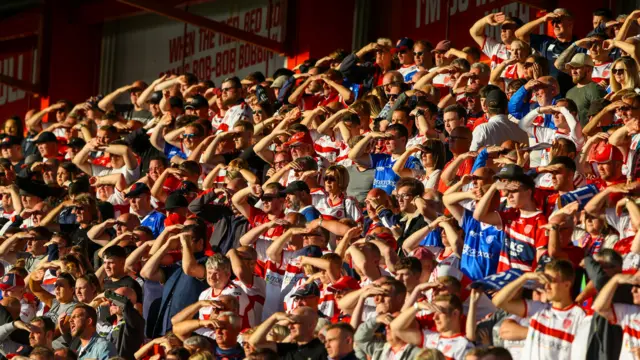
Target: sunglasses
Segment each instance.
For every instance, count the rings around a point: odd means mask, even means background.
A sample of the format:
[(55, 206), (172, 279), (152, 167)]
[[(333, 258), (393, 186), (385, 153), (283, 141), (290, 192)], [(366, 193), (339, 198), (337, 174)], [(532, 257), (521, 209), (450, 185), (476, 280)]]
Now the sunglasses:
[(423, 56), (424, 54), (424, 52), (422, 51), (418, 52), (414, 52), (414, 55), (417, 56)]
[(254, 110), (256, 111), (252, 111), (253, 116), (254, 115), (263, 114), (263, 111), (261, 110)]
[(193, 133), (191, 134), (183, 134), (182, 137), (184, 139), (192, 139), (198, 137), (198, 135)]
[(626, 70), (627, 69), (613, 69), (611, 70), (612, 74), (617, 75), (623, 75)]
[(524, 65), (525, 68), (529, 68), (533, 66), (536, 63), (534, 62), (525, 62)]
[(272, 194), (265, 194), (261, 196), (260, 200), (261, 200), (264, 202), (269, 202), (280, 198), (280, 196)]
[(228, 92), (235, 89), (234, 87), (229, 87), (225, 88), (221, 88), (221, 92), (224, 93), (224, 92)]
[(325, 182), (333, 182), (333, 183), (337, 182), (337, 178), (334, 176), (326, 176), (325, 178)]
[(449, 138), (452, 140), (467, 140), (469, 139), (465, 137), (455, 136), (450, 136)]

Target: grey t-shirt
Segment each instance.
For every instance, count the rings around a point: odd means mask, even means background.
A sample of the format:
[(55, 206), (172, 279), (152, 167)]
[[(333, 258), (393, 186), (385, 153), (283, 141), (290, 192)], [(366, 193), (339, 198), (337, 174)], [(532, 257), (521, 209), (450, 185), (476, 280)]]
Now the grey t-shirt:
[(579, 121), (582, 126), (586, 125), (588, 121), (588, 117), (587, 115), (591, 102), (597, 99), (603, 98), (606, 94), (606, 90), (594, 82), (592, 82), (585, 86), (581, 87), (575, 86), (568, 91), (565, 97), (572, 100), (577, 104), (579, 116)]
[(347, 169), (349, 176), (349, 183), (346, 191), (347, 195), (355, 197), (358, 201), (360, 203), (364, 202), (367, 194), (373, 187), (373, 183), (374, 179), (375, 169), (367, 169), (361, 172), (354, 164), (353, 166), (347, 167)]
[(25, 269), (30, 273), (35, 270), (40, 261), (44, 259), (48, 256), (46, 253), (42, 255), (34, 257), (31, 253), (27, 252), (18, 252), (17, 257), (20, 259), (25, 259)]

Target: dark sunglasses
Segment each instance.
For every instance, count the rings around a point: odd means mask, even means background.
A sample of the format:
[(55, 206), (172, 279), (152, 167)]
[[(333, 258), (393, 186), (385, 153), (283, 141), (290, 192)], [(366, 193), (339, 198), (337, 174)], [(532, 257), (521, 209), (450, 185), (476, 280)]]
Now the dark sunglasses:
[(324, 180), (326, 181), (324, 182), (337, 182), (337, 178), (334, 176), (326, 176)]
[(184, 139), (192, 139), (198, 137), (198, 135), (196, 134), (183, 134), (182, 137)]
[(230, 91), (236, 88), (233, 87), (229, 87), (225, 88), (223, 88), (222, 87), (221, 92), (224, 92), (222, 93)]
[(626, 69), (613, 69), (611, 70), (612, 74), (617, 75), (623, 75), (625, 73)]
[(424, 54), (424, 52), (422, 51), (418, 52), (414, 52), (414, 55), (417, 56), (423, 56)]
[(533, 66), (536, 63), (534, 62), (525, 62), (524, 65), (525, 68), (529, 68)]
[(282, 198), (278, 195), (274, 194), (264, 194), (259, 198), (264, 202), (269, 202), (274, 200), (277, 199)]

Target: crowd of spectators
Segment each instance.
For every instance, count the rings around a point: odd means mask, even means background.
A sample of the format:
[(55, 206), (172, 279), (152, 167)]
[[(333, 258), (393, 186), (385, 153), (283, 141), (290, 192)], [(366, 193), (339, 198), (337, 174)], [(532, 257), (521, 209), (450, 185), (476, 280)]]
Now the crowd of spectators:
[[(161, 77), (148, 84), (140, 80), (76, 105), (64, 100), (5, 121), (0, 139), (0, 354), (6, 359), (63, 360), (88, 359), (210, 360), (215, 359), (456, 359), (608, 360), (640, 358), (640, 165), (640, 10), (615, 17), (609, 9), (595, 10), (592, 19), (575, 19), (567, 9), (556, 9), (529, 23), (496, 12), (481, 18), (469, 30), (477, 46), (458, 48), (448, 40), (379, 39), (350, 54), (341, 50), (290, 69), (227, 78), (220, 84), (188, 74)], [(574, 23), (593, 20), (589, 34), (575, 34)], [(484, 36), (488, 27), (500, 27), (500, 40)], [(549, 23), (552, 35), (532, 34)]]

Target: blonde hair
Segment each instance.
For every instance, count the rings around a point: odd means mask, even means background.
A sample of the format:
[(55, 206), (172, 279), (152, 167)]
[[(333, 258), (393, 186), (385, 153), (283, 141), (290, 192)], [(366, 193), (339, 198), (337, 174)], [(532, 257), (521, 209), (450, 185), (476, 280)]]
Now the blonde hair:
[[(625, 89), (629, 89), (633, 90), (636, 88), (640, 87), (640, 77), (638, 73), (639, 69), (636, 63), (632, 58), (628, 57), (621, 57), (613, 62), (611, 69), (610, 78), (610, 84), (612, 92), (616, 92)], [(626, 71), (625, 83), (621, 84), (616, 81), (613, 71), (618, 63), (622, 63)]]
[(446, 359), (443, 354), (439, 350), (431, 348), (432, 349), (424, 349), (416, 355), (415, 360), (446, 360)]
[(203, 351), (199, 351), (189, 357), (189, 360), (215, 360), (215, 358), (210, 351), (204, 350)]
[(271, 330), (268, 335), (272, 338), (271, 339), (270, 341), (277, 342), (281, 342), (288, 336), (290, 332), (288, 328), (285, 326), (276, 324)]
[(325, 172), (325, 177), (330, 173), (336, 177), (336, 182), (339, 188), (344, 192), (347, 188), (350, 180), (349, 175), (347, 170), (344, 166), (340, 165), (331, 165)]

